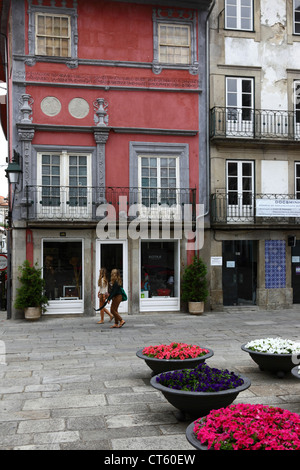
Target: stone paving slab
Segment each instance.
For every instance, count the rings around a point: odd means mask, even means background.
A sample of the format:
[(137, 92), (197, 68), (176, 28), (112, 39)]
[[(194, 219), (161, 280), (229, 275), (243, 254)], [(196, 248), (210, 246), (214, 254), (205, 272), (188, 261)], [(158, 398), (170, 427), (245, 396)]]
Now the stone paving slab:
[(243, 374), (251, 379), (251, 387), (239, 395), (236, 402), (276, 405), (294, 412), (300, 413), (300, 381), (290, 374), (281, 380), (273, 374), (260, 371), (249, 355), (241, 350), (241, 345), (253, 339), (274, 336), (300, 341), (300, 307), (284, 311), (265, 311), (236, 308), (222, 312), (209, 312), (197, 317), (184, 313), (162, 313), (131, 315), (124, 315), (127, 324), (121, 329), (111, 329), (109, 321), (99, 326), (97, 317), (59, 317), (43, 316), (39, 322), (27, 322), (23, 320), (6, 320), (6, 312), (0, 312), (0, 344), (5, 346), (5, 355), (1, 354), (0, 373), (0, 450), (97, 450), (122, 451), (147, 450), (188, 451), (193, 449), (185, 437), (185, 430), (189, 422), (178, 421), (178, 411), (169, 404), (160, 392), (150, 386), (151, 371), (143, 361), (136, 357), (136, 351), (145, 346), (176, 341), (183, 341), (214, 349), (214, 356), (207, 361), (209, 365), (232, 370)]

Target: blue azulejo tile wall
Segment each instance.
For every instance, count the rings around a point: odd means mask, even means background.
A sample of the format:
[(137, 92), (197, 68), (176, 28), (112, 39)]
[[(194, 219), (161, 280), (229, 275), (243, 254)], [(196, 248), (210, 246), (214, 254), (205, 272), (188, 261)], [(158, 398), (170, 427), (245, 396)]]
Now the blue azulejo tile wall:
[(265, 240), (265, 289), (282, 288), (286, 288), (286, 244), (284, 240)]

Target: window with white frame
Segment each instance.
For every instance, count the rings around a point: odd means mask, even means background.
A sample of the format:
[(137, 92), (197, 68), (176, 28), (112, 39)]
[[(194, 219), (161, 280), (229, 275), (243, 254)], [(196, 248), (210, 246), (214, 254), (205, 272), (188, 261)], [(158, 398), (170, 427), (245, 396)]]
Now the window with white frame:
[(238, 30), (253, 31), (253, 0), (225, 0), (225, 29), (233, 29)]
[(294, 34), (300, 34), (300, 0), (293, 0), (293, 15), (294, 21), (293, 19), (294, 26), (293, 30)]
[(139, 162), (139, 166), (141, 194), (141, 203), (146, 207), (150, 207), (153, 205), (162, 204), (170, 206), (177, 204), (178, 180), (178, 158), (170, 156), (166, 157), (148, 156), (140, 156)]
[(191, 29), (190, 25), (183, 24), (161, 23), (158, 25), (159, 47), (159, 62), (170, 64), (191, 64)]
[(253, 216), (254, 196), (254, 161), (233, 160), (229, 160), (226, 162), (227, 184), (227, 200), (228, 204), (227, 209), (227, 216), (233, 218), (238, 218), (241, 220)]
[(36, 55), (40, 55), (62, 57), (71, 57), (71, 27), (70, 16), (45, 13), (36, 13), (35, 18), (36, 44)]
[(89, 188), (91, 184), (91, 171), (90, 166), (91, 162), (91, 158), (90, 154), (79, 154), (63, 152), (61, 153), (53, 152), (44, 152), (38, 154), (38, 168), (40, 168), (38, 175), (38, 184), (40, 211), (39, 213), (45, 215), (50, 210), (52, 215), (59, 211), (61, 216), (69, 214), (73, 216), (88, 215), (91, 204), (91, 196)]

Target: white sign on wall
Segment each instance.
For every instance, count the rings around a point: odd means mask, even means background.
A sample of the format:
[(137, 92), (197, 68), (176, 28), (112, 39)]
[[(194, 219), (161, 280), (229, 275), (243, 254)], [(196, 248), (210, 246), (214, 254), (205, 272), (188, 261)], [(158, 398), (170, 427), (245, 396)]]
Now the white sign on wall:
[(300, 200), (296, 199), (256, 199), (256, 216), (259, 217), (300, 217)]

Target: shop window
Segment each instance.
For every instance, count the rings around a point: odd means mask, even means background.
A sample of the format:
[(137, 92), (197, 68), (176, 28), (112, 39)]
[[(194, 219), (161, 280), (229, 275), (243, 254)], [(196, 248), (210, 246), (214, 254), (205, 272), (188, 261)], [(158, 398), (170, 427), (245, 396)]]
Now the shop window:
[(141, 243), (141, 298), (168, 297), (178, 297), (177, 287), (178, 281), (177, 254), (177, 244), (173, 242), (159, 241), (160, 242), (150, 241), (145, 241)]
[(43, 276), (45, 280), (45, 293), (49, 300), (81, 300), (83, 295), (82, 288), (82, 241), (68, 241), (64, 242), (52, 241), (44, 241), (43, 246)]

